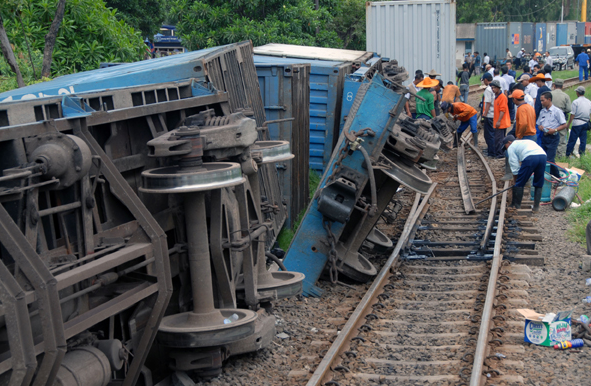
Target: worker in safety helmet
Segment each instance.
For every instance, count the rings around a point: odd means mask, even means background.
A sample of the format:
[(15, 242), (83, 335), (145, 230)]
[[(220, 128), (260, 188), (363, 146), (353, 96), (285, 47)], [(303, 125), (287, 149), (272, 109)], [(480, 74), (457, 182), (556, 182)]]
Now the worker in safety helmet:
[(460, 137), (465, 130), (470, 126), (470, 130), (473, 135), (473, 142), (474, 146), (478, 147), (477, 115), (477, 111), (471, 106), (465, 103), (459, 102), (452, 103), (446, 102), (441, 102), (441, 109), (442, 113), (446, 113), (452, 116), (454, 120), (459, 120), (461, 123), (457, 130), (457, 135), (454, 142), (454, 147), (457, 147), (457, 137)]
[(503, 144), (507, 152), (509, 163), (515, 184), (513, 188), (513, 194), (511, 207), (520, 209), (525, 185), (533, 173), (533, 186), (535, 187), (533, 212), (538, 212), (542, 194), (542, 190), (544, 183), (544, 174), (546, 162), (546, 153), (536, 142), (529, 140), (516, 140), (514, 136), (508, 135), (503, 140)]

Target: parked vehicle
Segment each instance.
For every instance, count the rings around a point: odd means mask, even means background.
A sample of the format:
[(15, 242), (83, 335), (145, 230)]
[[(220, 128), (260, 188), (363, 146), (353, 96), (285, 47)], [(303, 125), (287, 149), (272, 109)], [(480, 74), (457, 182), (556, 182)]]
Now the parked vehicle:
[(570, 46), (557, 46), (551, 48), (548, 50), (550, 54), (553, 59), (553, 70), (574, 69), (574, 61), (575, 57), (573, 48)]

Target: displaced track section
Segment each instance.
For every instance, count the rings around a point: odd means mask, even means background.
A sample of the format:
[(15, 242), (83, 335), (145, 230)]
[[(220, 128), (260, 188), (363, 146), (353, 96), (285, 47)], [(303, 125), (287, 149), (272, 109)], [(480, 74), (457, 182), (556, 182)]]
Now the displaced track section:
[[(383, 267), (380, 273), (328, 350), (306, 385), (352, 385), (370, 381), (384, 381), (389, 384), (422, 385), (426, 383), (444, 385), (481, 385), (485, 376), (513, 383), (523, 383), (521, 378), (504, 376), (489, 367), (491, 347), (504, 343), (490, 334), (502, 332), (493, 320), (506, 320), (503, 316), (496, 314), (498, 296), (508, 297), (499, 292), (500, 275), (502, 259), (502, 242), (508, 192), (503, 193), (498, 212), (496, 198), (490, 201), (488, 209), (468, 211), (463, 205), (467, 200), (471, 202), (496, 193), (496, 183), (491, 170), (479, 150), (468, 144), (471, 149), (464, 149), (463, 143), (459, 150), (458, 160), (459, 170), (465, 170), (463, 197), (458, 197), (458, 174), (452, 172), (452, 166), (442, 160), (439, 171), (434, 175), (434, 183), (425, 195), (417, 194), (395, 249)], [(427, 226), (420, 226), (429, 211), (435, 213), (427, 217)], [(472, 193), (480, 196), (472, 200)], [(502, 283), (502, 290), (510, 288)], [(421, 254), (430, 251), (430, 257)], [(450, 192), (455, 188), (455, 198)]]

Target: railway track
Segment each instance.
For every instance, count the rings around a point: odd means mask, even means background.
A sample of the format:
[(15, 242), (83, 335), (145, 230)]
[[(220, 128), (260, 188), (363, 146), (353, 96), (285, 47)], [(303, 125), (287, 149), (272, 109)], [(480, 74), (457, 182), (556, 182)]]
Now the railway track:
[[(591, 79), (582, 81), (578, 81), (578, 77), (572, 77), (574, 78), (569, 78), (565, 79), (565, 82), (563, 88), (569, 88), (574, 86), (591, 84)], [(484, 87), (480, 84), (475, 84), (477, 85), (470, 85), (469, 95), (470, 94), (475, 94), (484, 91)]]
[[(507, 210), (507, 192), (479, 206), (473, 204), (497, 191), (495, 177), (479, 150), (466, 143), (445, 155), (440, 162), (439, 170), (430, 176), (435, 182), (425, 196), (417, 193), (395, 248), (371, 286), (360, 300), (358, 291), (341, 305), (342, 315), (331, 346), (319, 351), (322, 359), (311, 376), (303, 371), (299, 374), (307, 378), (307, 385), (362, 385), (371, 381), (393, 385), (400, 384), (475, 385), (490, 384), (524, 384), (519, 372), (524, 365), (522, 361), (511, 359), (525, 350), (518, 342), (522, 341), (523, 326), (513, 309), (526, 307), (528, 267), (502, 260), (504, 256), (520, 261), (535, 258), (532, 242), (525, 243), (522, 239), (538, 239), (526, 210)], [(352, 302), (358, 305), (351, 313)]]

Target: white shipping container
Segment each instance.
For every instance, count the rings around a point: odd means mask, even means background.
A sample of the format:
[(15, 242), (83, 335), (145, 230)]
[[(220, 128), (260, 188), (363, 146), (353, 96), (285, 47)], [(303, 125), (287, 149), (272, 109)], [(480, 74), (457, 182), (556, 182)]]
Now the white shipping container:
[(456, 38), (455, 26), (456, 22), (456, 1), (444, 0), (435, 1), (423, 0), (417, 1), (398, 1), (366, 2), (366, 39), (367, 51), (372, 51), (383, 57), (397, 59), (400, 65), (405, 67), (409, 73), (408, 84), (414, 77), (415, 71), (419, 69), (426, 73), (433, 69), (442, 74), (441, 78), (445, 84), (450, 80), (455, 82), (456, 76), (456, 62), (455, 58)]

